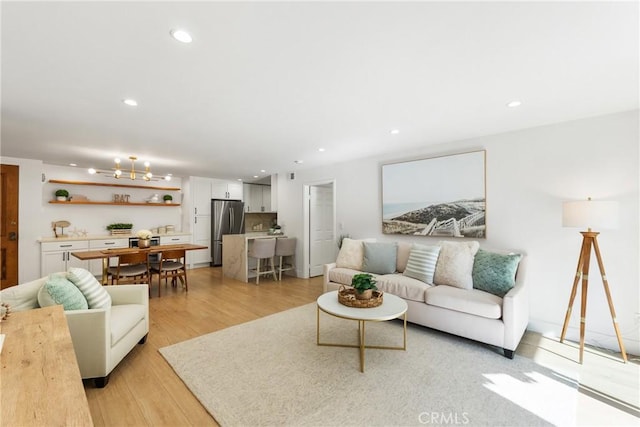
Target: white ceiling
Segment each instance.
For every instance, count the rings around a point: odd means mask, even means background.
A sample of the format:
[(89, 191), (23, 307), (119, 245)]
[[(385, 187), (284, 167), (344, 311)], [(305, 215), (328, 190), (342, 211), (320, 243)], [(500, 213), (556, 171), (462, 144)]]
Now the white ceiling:
[[(287, 171), (389, 152), (400, 153), (433, 144), (639, 108), (639, 2), (453, 2), (348, 2), (221, 3), (213, 2), (4, 2), (1, 6), (2, 28), (2, 156), (41, 159), (46, 163), (110, 169), (114, 156), (150, 159), (154, 173), (252, 179), (252, 175)], [(189, 30), (195, 40), (186, 46), (168, 36), (173, 27)], [(131, 109), (120, 101), (125, 98), (136, 98), (140, 106)], [(517, 98), (524, 103), (517, 109), (504, 105)]]

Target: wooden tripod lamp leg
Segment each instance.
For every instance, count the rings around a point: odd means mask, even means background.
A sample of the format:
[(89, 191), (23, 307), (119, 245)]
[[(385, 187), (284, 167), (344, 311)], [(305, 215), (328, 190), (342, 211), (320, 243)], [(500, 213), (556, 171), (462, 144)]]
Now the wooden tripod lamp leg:
[(583, 239), (582, 247), (580, 253), (577, 266), (576, 273), (573, 284), (563, 326), (560, 340), (561, 344), (564, 340), (570, 319), (574, 302), (576, 296), (577, 290), (577, 286), (580, 280), (582, 274), (583, 258), (585, 239)]
[(587, 290), (588, 292), (588, 280), (590, 261), (590, 257), (592, 242), (592, 238), (586, 237), (584, 239), (583, 251), (582, 255), (583, 259), (582, 280), (581, 301), (580, 328), (580, 348), (579, 359), (581, 365), (583, 363), (584, 341), (586, 322)]
[(604, 267), (596, 236), (594, 236), (593, 240), (593, 244), (599, 268), (602, 278), (604, 289), (606, 294), (609, 307), (613, 323), (614, 328), (619, 346), (623, 359), (626, 364), (627, 360), (627, 356), (624, 345), (622, 340), (616, 315), (610, 292), (609, 286)]

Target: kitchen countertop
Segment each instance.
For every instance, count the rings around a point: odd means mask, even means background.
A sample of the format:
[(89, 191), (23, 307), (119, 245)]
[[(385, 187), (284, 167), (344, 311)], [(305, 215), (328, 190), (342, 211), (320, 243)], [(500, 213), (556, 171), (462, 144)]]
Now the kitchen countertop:
[[(43, 243), (48, 242), (71, 241), (85, 241), (94, 240), (117, 239), (128, 239), (131, 237), (137, 237), (134, 232), (133, 234), (105, 235), (90, 235), (78, 237), (77, 236), (71, 237), (67, 236), (57, 237), (42, 237), (37, 241)], [(159, 234), (153, 236), (155, 237), (174, 236), (190, 236), (191, 233), (176, 232), (172, 233)]]

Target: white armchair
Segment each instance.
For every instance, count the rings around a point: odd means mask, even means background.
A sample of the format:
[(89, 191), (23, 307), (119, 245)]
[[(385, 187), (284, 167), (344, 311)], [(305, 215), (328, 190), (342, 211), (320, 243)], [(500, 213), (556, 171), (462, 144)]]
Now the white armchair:
[[(68, 325), (81, 374), (83, 379), (94, 379), (96, 386), (100, 388), (106, 386), (111, 372), (117, 365), (138, 343), (143, 344), (149, 331), (148, 285), (104, 286), (112, 300), (112, 308), (65, 311)], [(0, 301), (10, 304), (13, 311), (18, 311), (39, 308), (37, 295), (40, 288), (46, 281), (45, 277), (31, 282), (11, 287), (0, 292)]]

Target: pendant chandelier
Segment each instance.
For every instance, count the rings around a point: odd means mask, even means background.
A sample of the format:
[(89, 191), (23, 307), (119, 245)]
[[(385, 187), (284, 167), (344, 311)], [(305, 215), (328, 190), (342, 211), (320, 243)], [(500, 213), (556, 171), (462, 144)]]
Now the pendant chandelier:
[[(141, 179), (145, 181), (157, 181), (161, 179), (155, 178), (155, 180), (150, 169), (150, 162), (146, 161), (144, 163), (144, 170), (136, 170), (135, 163), (138, 157), (134, 156), (128, 156), (131, 163), (130, 169), (123, 169), (121, 166), (121, 160), (118, 158), (114, 159), (115, 166), (111, 171), (98, 170), (91, 168), (88, 170), (90, 174), (106, 174), (111, 175), (115, 178), (118, 179), (125, 177), (127, 172), (131, 180)], [(164, 180), (171, 181), (171, 174), (164, 176)]]

